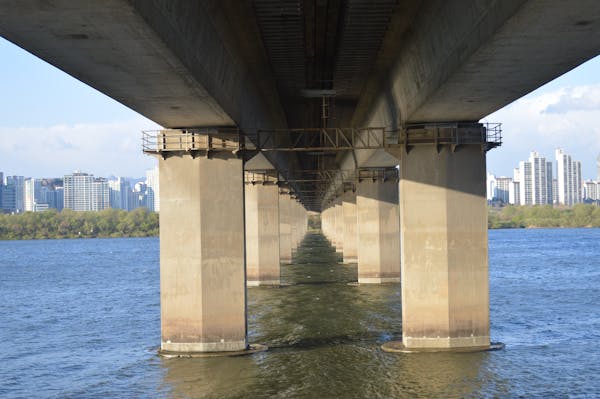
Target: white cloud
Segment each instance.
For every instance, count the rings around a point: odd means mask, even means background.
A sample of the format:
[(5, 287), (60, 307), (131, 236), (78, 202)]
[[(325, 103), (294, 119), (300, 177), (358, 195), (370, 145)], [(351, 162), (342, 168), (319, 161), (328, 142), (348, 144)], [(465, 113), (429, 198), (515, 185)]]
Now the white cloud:
[(503, 123), (503, 145), (499, 149), (491, 151), (488, 155), (488, 170), (495, 174), (512, 175), (512, 169), (518, 165), (518, 161), (527, 159), (530, 151), (536, 150), (546, 156), (547, 160), (554, 160), (554, 149), (560, 147), (582, 162), (584, 178), (596, 178), (596, 158), (600, 152), (600, 85), (561, 88), (555, 91), (537, 95), (533, 93), (488, 116), (484, 120)]
[(40, 177), (57, 177), (77, 169), (101, 176), (117, 175), (124, 176), (142, 176), (145, 170), (154, 166), (157, 160), (143, 154), (141, 150), (141, 130), (160, 128), (156, 124), (142, 117), (138, 117), (125, 121), (106, 123), (46, 126), (34, 127), (14, 127), (0, 126), (0, 171), (11, 174)]

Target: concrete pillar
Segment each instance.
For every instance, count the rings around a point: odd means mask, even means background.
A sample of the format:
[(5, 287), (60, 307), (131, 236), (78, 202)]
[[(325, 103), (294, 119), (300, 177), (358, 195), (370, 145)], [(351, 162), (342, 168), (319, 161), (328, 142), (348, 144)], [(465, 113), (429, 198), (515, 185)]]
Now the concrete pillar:
[(343, 244), (344, 242), (343, 251), (344, 263), (356, 263), (358, 259), (357, 254), (357, 239), (358, 235), (357, 230), (356, 196), (356, 192), (348, 191), (344, 193), (342, 200), (344, 200), (342, 204), (344, 221), (343, 232)]
[(292, 253), (296, 252), (299, 244), (300, 238), (300, 233), (299, 210), (299, 203), (294, 199), (292, 199), (291, 204), (291, 213), (290, 211), (291, 219), (291, 226), (292, 248)]
[(247, 183), (245, 184), (246, 224), (246, 277), (248, 286), (269, 285), (280, 285), (280, 279), (279, 204), (279, 188), (275, 184), (267, 182), (263, 183)]
[(400, 246), (398, 200), (398, 185), (397, 176), (384, 179), (365, 179), (357, 183), (356, 205), (358, 225), (358, 283), (377, 283), (400, 282)]
[(337, 197), (335, 201), (335, 233), (334, 231), (335, 238), (335, 242), (336, 252), (343, 252), (343, 245), (344, 247), (343, 241), (344, 221), (342, 203), (341, 197)]
[(280, 232), (280, 259), (281, 263), (288, 264), (292, 264), (292, 239), (291, 235), (292, 231), (291, 228), (291, 201), (289, 193), (281, 189), (279, 197), (279, 210)]
[(243, 169), (242, 160), (233, 157), (226, 159), (201, 157), (175, 156), (159, 160), (161, 206), (160, 219), (160, 287), (161, 309), (161, 350), (168, 352), (206, 352), (243, 350), (247, 348), (246, 325), (246, 291), (244, 245), (244, 214)]
[(323, 211), (321, 215), (322, 225), (322, 229), (323, 233), (330, 242), (331, 242), (331, 228), (332, 230), (331, 223), (332, 225), (331, 216), (331, 208), (328, 208)]
[(402, 241), (402, 300), (403, 346), (409, 349), (430, 348), (469, 348), (486, 347), (490, 346), (489, 327), (488, 243), (487, 233), (486, 176), (485, 154), (479, 145), (459, 146), (454, 153), (449, 146), (441, 148), (439, 153), (434, 146), (417, 146), (408, 153), (404, 152), (401, 161), (400, 205)]

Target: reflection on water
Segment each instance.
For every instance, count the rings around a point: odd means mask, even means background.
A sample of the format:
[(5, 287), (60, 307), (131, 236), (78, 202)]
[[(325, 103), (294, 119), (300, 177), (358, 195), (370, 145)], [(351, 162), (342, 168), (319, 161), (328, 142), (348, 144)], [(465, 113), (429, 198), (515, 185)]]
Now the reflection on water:
[(208, 359), (163, 359), (164, 383), (169, 388), (173, 397), (205, 397), (209, 398), (238, 397), (325, 398), (430, 397), (476, 397), (483, 384), (490, 385), (494, 377), (484, 367), (488, 353), (461, 354), (390, 354), (382, 352), (379, 347), (384, 341), (401, 338), (401, 296), (399, 284), (360, 286), (347, 285), (357, 279), (356, 265), (339, 264), (339, 257), (321, 234), (308, 234), (299, 249), (294, 264), (282, 267), (282, 282), (290, 285), (279, 288), (253, 288), (249, 290), (249, 341), (268, 344), (270, 351), (244, 357)]

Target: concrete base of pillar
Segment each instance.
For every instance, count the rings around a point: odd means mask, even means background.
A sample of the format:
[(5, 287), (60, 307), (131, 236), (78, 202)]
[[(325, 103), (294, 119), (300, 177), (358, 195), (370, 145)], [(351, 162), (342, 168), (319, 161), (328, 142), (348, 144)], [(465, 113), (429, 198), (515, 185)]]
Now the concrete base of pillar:
[[(434, 346), (430, 347), (406, 347), (402, 341), (390, 341), (383, 344), (381, 348), (384, 352), (395, 353), (410, 353), (433, 352), (474, 352), (500, 350), (506, 346), (502, 343), (492, 343), (480, 346), (455, 346), (447, 347), (449, 346), (438, 347)], [(447, 340), (452, 340), (452, 338), (447, 338)], [(447, 341), (443, 344), (448, 345)]]
[(170, 358), (197, 358), (220, 357), (245, 356), (268, 350), (268, 346), (260, 344), (253, 344), (242, 350), (232, 351), (210, 352), (190, 352), (172, 351), (161, 349), (157, 352), (161, 357)]
[(358, 279), (358, 283), (361, 284), (372, 284), (393, 283), (400, 283), (401, 279), (400, 277), (393, 277), (371, 278), (367, 278), (359, 277)]
[(229, 341), (204, 343), (198, 342), (187, 343), (183, 342), (161, 342), (161, 351), (172, 352), (182, 352), (186, 353), (199, 352), (213, 352), (236, 351), (246, 350), (247, 344), (245, 340), (241, 341)]
[(279, 286), (281, 285), (280, 280), (268, 280), (262, 281), (248, 280), (247, 283), (247, 287), (267, 286)]

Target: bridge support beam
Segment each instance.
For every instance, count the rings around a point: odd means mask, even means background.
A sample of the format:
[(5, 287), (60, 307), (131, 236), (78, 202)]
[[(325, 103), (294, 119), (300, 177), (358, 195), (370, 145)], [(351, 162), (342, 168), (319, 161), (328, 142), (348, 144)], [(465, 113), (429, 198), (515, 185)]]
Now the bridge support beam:
[(356, 205), (358, 230), (358, 280), (359, 284), (372, 283), (400, 282), (400, 242), (398, 204), (398, 183), (397, 178), (384, 180), (377, 180), (365, 179), (357, 183)]
[(246, 226), (246, 246), (247, 286), (272, 285), (280, 285), (280, 252), (279, 189), (277, 185), (268, 182), (255, 184), (245, 183), (245, 200), (246, 210), (245, 214)]
[(175, 156), (158, 160), (161, 185), (160, 240), (161, 347), (163, 353), (238, 351), (247, 349), (246, 314), (246, 291), (244, 245), (244, 190), (242, 160), (233, 157), (209, 159), (205, 157)]
[(279, 217), (280, 229), (279, 227), (280, 235), (280, 262), (286, 264), (292, 264), (292, 232), (291, 221), (292, 217), (291, 213), (292, 201), (288, 192), (281, 189), (279, 197)]
[(342, 203), (344, 223), (343, 234), (343, 244), (344, 242), (343, 251), (344, 263), (356, 263), (358, 258), (357, 257), (357, 224), (356, 201), (356, 192), (348, 191), (343, 194)]
[(489, 327), (488, 249), (487, 233), (486, 178), (485, 153), (479, 145), (459, 146), (454, 153), (449, 145), (438, 149), (433, 146), (420, 146), (403, 153), (400, 170), (400, 214), (402, 238), (402, 316), (403, 346), (407, 349), (424, 349), (485, 348), (490, 346)]

